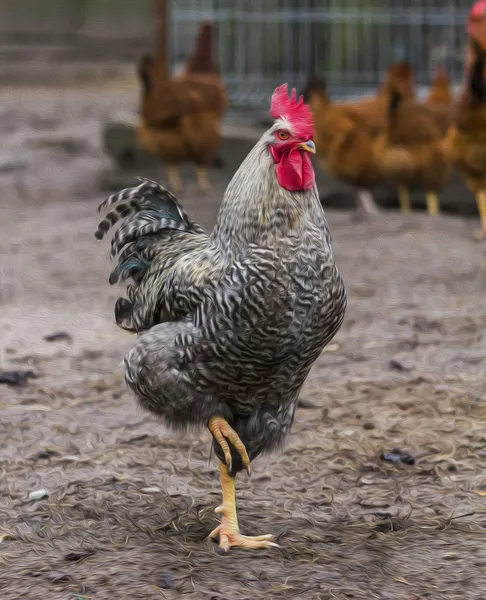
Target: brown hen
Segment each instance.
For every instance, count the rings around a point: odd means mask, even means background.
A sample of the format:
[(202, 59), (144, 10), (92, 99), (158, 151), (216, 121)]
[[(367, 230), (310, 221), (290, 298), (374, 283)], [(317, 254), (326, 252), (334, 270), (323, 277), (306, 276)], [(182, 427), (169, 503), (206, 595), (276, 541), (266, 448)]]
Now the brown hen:
[(450, 80), (444, 68), (440, 65), (437, 70), (435, 79), (430, 88), (424, 103), (443, 135), (446, 134), (453, 121), (455, 110), (454, 100), (450, 84)]
[(193, 55), (189, 61), (187, 67), (177, 76), (167, 77), (165, 56), (152, 57), (146, 54), (140, 61), (138, 71), (142, 89), (141, 108), (141, 117), (137, 131), (139, 142), (146, 151), (160, 159), (166, 164), (171, 187), (177, 192), (182, 188), (178, 168), (183, 161), (194, 162), (199, 186), (202, 191), (206, 191), (210, 188), (206, 170), (214, 154), (221, 142), (221, 121), (227, 107), (227, 93), (212, 54), (212, 24), (206, 23), (201, 27)]
[(378, 159), (366, 126), (361, 117), (356, 114), (352, 106), (332, 103), (328, 96), (325, 81), (314, 74), (310, 79), (305, 92), (314, 117), (314, 137), (316, 144), (316, 155), (321, 168), (331, 176), (335, 178), (358, 188), (358, 193), (357, 197), (360, 208), (367, 214), (377, 214), (379, 211), (369, 190), (383, 178)]
[(445, 149), (448, 156), (454, 165), (464, 178), (467, 185), (476, 197), (481, 223), (480, 237), (486, 238), (486, 85), (484, 75), (486, 60), (486, 50), (481, 47), (479, 43), (471, 38), (471, 46), (474, 56), (468, 78), (468, 82), (457, 108), (456, 124), (450, 128), (445, 141)]

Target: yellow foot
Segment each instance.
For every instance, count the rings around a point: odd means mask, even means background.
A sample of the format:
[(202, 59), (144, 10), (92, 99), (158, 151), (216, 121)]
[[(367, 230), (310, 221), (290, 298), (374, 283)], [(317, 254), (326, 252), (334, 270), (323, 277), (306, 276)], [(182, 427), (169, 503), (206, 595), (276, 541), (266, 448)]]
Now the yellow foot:
[(179, 172), (177, 168), (173, 166), (168, 166), (167, 171), (169, 183), (174, 193), (178, 193), (182, 191), (182, 186), (180, 177)]
[(200, 191), (207, 194), (211, 189), (211, 185), (210, 185), (206, 169), (197, 166), (196, 171), (196, 175)]
[[(264, 549), (272, 547), (279, 547), (277, 543), (272, 542), (273, 535), (269, 534), (257, 536), (246, 536), (241, 534), (238, 527), (233, 524), (233, 523), (223, 515), (221, 523), (207, 536), (212, 539), (219, 537), (219, 547), (226, 552), (232, 547), (237, 547), (249, 549)], [(217, 513), (225, 513), (224, 507), (220, 506), (214, 511)]]
[(230, 473), (232, 469), (232, 460), (229, 442), (233, 446), (240, 456), (244, 467), (250, 477), (251, 473), (250, 460), (245, 447), (235, 430), (230, 426), (226, 420), (220, 417), (212, 417), (209, 422), (208, 426), (211, 433), (222, 449), (225, 457), (225, 461)]
[(474, 235), (474, 239), (477, 241), (482, 241), (486, 240), (486, 231), (484, 231), (481, 229), (477, 230), (475, 230)]
[(401, 212), (407, 213), (411, 212), (411, 208), (410, 195), (408, 189), (400, 186), (398, 189), (399, 203)]
[(439, 204), (439, 200), (437, 194), (433, 192), (427, 192), (426, 197), (427, 208), (429, 216), (437, 216), (440, 211)]
[(478, 210), (480, 218), (481, 228), (479, 231), (475, 232), (475, 239), (479, 241), (480, 240), (484, 240), (486, 237), (486, 191), (482, 191), (477, 194), (477, 199)]

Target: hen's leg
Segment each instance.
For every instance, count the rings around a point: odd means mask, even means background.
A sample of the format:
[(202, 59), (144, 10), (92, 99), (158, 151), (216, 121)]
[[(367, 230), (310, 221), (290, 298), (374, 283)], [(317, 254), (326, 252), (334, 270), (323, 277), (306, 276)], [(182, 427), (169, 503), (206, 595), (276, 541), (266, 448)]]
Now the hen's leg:
[(426, 199), (428, 214), (432, 216), (436, 216), (440, 213), (439, 204), (439, 200), (437, 194), (430, 191), (426, 193)]
[(230, 426), (226, 420), (221, 417), (212, 417), (209, 422), (208, 427), (215, 440), (219, 443), (224, 454), (226, 463), (230, 473), (232, 469), (232, 459), (229, 444), (230, 443), (240, 455), (244, 467), (248, 474), (251, 475), (250, 461), (245, 447), (235, 430)]
[(372, 193), (368, 190), (364, 189), (360, 189), (357, 193), (358, 208), (362, 210), (364, 214), (369, 215), (379, 215), (380, 211), (375, 201)]
[(411, 211), (411, 207), (409, 191), (406, 187), (400, 186), (398, 188), (399, 203), (401, 212), (407, 212), (407, 213)]
[(203, 167), (196, 167), (196, 176), (200, 191), (205, 193), (209, 192), (211, 188), (208, 177), (207, 170)]
[(481, 225), (481, 229), (477, 232), (476, 236), (478, 239), (482, 239), (486, 238), (486, 191), (481, 191), (477, 194), (476, 198), (480, 219)]
[(177, 167), (173, 165), (167, 165), (167, 171), (169, 182), (173, 192), (178, 193), (180, 192), (182, 188), (179, 171)]
[(210, 538), (215, 538), (219, 536), (219, 547), (225, 551), (228, 551), (230, 547), (238, 547), (252, 549), (256, 549), (274, 547), (278, 547), (278, 545), (270, 541), (273, 536), (271, 534), (258, 536), (245, 536), (240, 533), (236, 509), (235, 486), (235, 478), (230, 476), (228, 468), (225, 464), (220, 462), (220, 472), (222, 491), (222, 504), (216, 508), (215, 512), (222, 515), (220, 525), (213, 530), (209, 535)]

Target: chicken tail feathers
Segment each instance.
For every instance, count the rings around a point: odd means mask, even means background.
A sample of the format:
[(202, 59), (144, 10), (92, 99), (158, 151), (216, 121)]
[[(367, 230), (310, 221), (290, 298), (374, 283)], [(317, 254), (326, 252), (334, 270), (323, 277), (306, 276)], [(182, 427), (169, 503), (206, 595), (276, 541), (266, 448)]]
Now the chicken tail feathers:
[(204, 233), (203, 229), (197, 224), (191, 221), (181, 205), (172, 193), (156, 182), (140, 177), (141, 184), (135, 187), (127, 188), (107, 198), (98, 208), (99, 212), (114, 206), (104, 217), (94, 234), (96, 239), (101, 240), (111, 228), (119, 221), (124, 221), (114, 235), (111, 244), (111, 256), (115, 256), (129, 243), (164, 230), (176, 230), (194, 233)]
[[(99, 207), (99, 212), (110, 208), (94, 233), (96, 239), (101, 240), (113, 226), (120, 222), (119, 228), (115, 231), (111, 243), (111, 257), (118, 256), (118, 263), (108, 279), (111, 285), (131, 278), (137, 285), (143, 278), (160, 248), (160, 236), (162, 232), (178, 231), (190, 234), (200, 234), (205, 232), (200, 226), (190, 220), (183, 208), (172, 193), (154, 181), (141, 179), (140, 185), (122, 190), (106, 199)], [(130, 308), (120, 300), (115, 311), (124, 316)]]
[(472, 100), (479, 104), (486, 104), (486, 85), (484, 77), (484, 72), (486, 64), (486, 52), (473, 37), (471, 41), (474, 54), (474, 58), (470, 73), (469, 82), (469, 89)]

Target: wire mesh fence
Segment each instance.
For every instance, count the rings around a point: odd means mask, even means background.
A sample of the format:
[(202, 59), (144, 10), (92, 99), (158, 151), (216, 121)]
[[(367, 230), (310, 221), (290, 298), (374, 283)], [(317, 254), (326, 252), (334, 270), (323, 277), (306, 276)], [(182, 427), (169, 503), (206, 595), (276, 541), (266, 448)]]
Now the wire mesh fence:
[(310, 71), (314, 68), (326, 78), (332, 91), (340, 96), (369, 91), (381, 81), (385, 70), (392, 61), (404, 59), (410, 62), (419, 85), (429, 83), (436, 66), (443, 63), (454, 80), (462, 78), (466, 19), (472, 3), (468, 0), (264, 0), (179, 0), (173, 8), (173, 58), (178, 61), (184, 60), (190, 47), (186, 40), (190, 30), (193, 36), (198, 23), (204, 19), (211, 19), (217, 24), (219, 57), (234, 105), (261, 107), (267, 104), (269, 95), (275, 86), (285, 81), (298, 86), (304, 83)]

